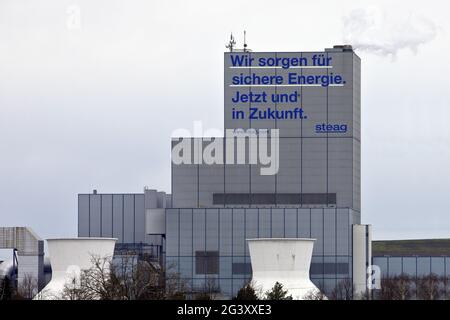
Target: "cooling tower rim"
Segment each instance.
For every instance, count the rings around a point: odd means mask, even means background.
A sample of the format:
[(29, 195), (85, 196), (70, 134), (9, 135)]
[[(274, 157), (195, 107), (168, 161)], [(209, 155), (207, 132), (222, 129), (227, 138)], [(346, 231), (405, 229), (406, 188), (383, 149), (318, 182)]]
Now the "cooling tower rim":
[(117, 238), (98, 237), (75, 237), (71, 238), (55, 238), (45, 239), (48, 241), (64, 241), (83, 240), (87, 240), (85, 241), (94, 240), (106, 240), (110, 241), (112, 240), (116, 241), (119, 239)]
[(316, 239), (314, 238), (252, 238), (250, 239), (246, 239), (246, 241), (280, 241), (284, 242), (291, 241), (316, 241)]

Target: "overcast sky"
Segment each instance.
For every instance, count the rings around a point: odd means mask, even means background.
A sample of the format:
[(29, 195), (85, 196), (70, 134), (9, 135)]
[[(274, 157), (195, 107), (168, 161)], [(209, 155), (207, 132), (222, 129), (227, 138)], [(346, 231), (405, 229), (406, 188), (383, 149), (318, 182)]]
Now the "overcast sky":
[(374, 239), (450, 237), (450, 211), (447, 200), (450, 196), (450, 65), (448, 53), (450, 49), (448, 1), (282, 1), (218, 1), (128, 0), (124, 1), (0, 0), (0, 226), (30, 226), (42, 237), (75, 236), (77, 232), (77, 194), (91, 192), (93, 188), (103, 193), (142, 192), (144, 186), (170, 191), (170, 134), (177, 128), (191, 129), (193, 121), (201, 120), (206, 128), (223, 128), (223, 52), (231, 31), (235, 33), (238, 43), (242, 45), (242, 31), (246, 29), (249, 47), (255, 51), (318, 51), (336, 44), (353, 43), (362, 61), (362, 222), (373, 224)]

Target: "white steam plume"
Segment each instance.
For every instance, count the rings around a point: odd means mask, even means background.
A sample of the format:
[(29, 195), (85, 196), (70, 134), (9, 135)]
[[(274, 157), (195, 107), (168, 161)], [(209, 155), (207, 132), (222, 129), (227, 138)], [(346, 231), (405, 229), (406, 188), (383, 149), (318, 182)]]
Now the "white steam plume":
[(379, 55), (395, 57), (399, 50), (404, 49), (409, 49), (415, 53), (417, 53), (419, 46), (427, 43), (433, 40), (437, 34), (437, 27), (433, 22), (423, 17), (411, 13), (407, 16), (389, 16), (387, 13), (376, 7), (370, 7), (366, 9), (358, 9), (351, 11), (349, 15), (343, 17), (344, 31), (344, 42), (350, 44), (356, 49), (371, 52)]

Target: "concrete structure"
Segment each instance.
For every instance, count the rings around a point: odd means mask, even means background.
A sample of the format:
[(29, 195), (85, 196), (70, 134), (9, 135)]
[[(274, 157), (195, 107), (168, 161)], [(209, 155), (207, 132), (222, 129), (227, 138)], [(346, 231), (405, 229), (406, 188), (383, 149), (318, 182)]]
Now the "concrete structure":
[(49, 239), (47, 240), (52, 270), (52, 276), (51, 280), (45, 287), (35, 298), (44, 300), (61, 299), (63, 291), (65, 285), (70, 283), (74, 280), (78, 281), (82, 270), (90, 269), (93, 265), (93, 258), (108, 259), (112, 259), (114, 252), (114, 246), (117, 239), (113, 238), (66, 238), (64, 239)]
[(371, 265), (372, 257), (372, 247), (371, 245), (372, 241), (371, 237), (372, 237), (371, 225), (353, 225), (353, 271), (354, 269), (353, 278), (354, 289), (357, 294), (368, 293), (368, 275), (367, 268)]
[(17, 263), (18, 275), (17, 279), (19, 286), (26, 277), (30, 277), (37, 281), (38, 287), (40, 289), (45, 285), (44, 270), (44, 242), (31, 228), (25, 227), (0, 227), (0, 249), (8, 249), (6, 248), (17, 250)]
[[(318, 52), (227, 52), (224, 56), (224, 137), (200, 138), (181, 137), (172, 139), (173, 151), (188, 145), (190, 153), (178, 152), (186, 161), (172, 161), (172, 198), (163, 205), (146, 206), (147, 193), (131, 195), (99, 195), (95, 194), (79, 195), (79, 236), (113, 236), (119, 238), (119, 245), (140, 243), (160, 246), (167, 266), (173, 266), (194, 291), (201, 291), (205, 284), (214, 280), (223, 294), (231, 298), (251, 277), (250, 256), (246, 238), (315, 238), (310, 275), (314, 284), (326, 293), (331, 292), (340, 281), (357, 279), (360, 286), (366, 269), (366, 256), (370, 254), (370, 247), (354, 260), (353, 248), (370, 246), (369, 233), (354, 233), (353, 226), (361, 224), (360, 185), (360, 60), (350, 46), (337, 46)], [(223, 161), (232, 149), (227, 144), (235, 139), (226, 138), (227, 131), (236, 129), (255, 133), (254, 138), (259, 139), (270, 129), (271, 138), (279, 135), (277, 143), (268, 147), (270, 153), (280, 155), (274, 161), (278, 170), (273, 174), (262, 174), (266, 166), (262, 163), (230, 163)], [(269, 84), (264, 80), (256, 84), (238, 83), (245, 77), (265, 79), (294, 79), (295, 84), (278, 83)], [(215, 151), (216, 162), (210, 163), (203, 161), (204, 152), (213, 144), (221, 145)], [(244, 158), (251, 159), (257, 152), (249, 148), (252, 140), (244, 138), (245, 151)], [(254, 110), (266, 115), (254, 120), (248, 114)], [(338, 83), (322, 83), (338, 77), (342, 80)], [(288, 118), (288, 114), (302, 114), (301, 118)], [(285, 118), (268, 116), (278, 111)], [(325, 62), (321, 65), (316, 64), (318, 59)], [(272, 98), (263, 102), (263, 96)], [(261, 98), (253, 100), (254, 95)]]
[(293, 299), (302, 300), (312, 294), (316, 294), (320, 291), (311, 281), (309, 275), (314, 239), (308, 239), (286, 238), (282, 239), (272, 238), (266, 239), (265, 238), (247, 240), (251, 259), (252, 271), (252, 279), (256, 287), (264, 293), (271, 290), (276, 282), (283, 283), (283, 288), (287, 290), (289, 295), (292, 295)]
[[(164, 227), (155, 222), (149, 223), (152, 219), (146, 219), (146, 215), (152, 216), (153, 209), (164, 209), (171, 206), (171, 196), (165, 193), (145, 188), (144, 193), (126, 194), (99, 194), (96, 190), (91, 194), (78, 194), (78, 237), (110, 237), (117, 238), (116, 251), (134, 251), (147, 253), (155, 257), (155, 259), (162, 259), (162, 253), (164, 245)], [(159, 230), (154, 230), (158, 224)], [(153, 230), (148, 228), (153, 227)]]

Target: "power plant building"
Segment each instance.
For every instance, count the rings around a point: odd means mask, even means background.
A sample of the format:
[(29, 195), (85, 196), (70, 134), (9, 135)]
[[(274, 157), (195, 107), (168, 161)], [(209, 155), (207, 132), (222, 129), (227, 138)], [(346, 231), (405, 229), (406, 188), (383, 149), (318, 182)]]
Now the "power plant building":
[[(309, 276), (316, 286), (329, 294), (340, 281), (351, 280), (360, 292), (366, 289), (366, 270), (371, 258), (370, 226), (361, 225), (360, 162), (361, 62), (350, 46), (336, 46), (319, 52), (269, 52), (233, 51), (224, 53), (224, 137), (172, 137), (171, 195), (151, 190), (132, 195), (80, 194), (78, 210), (78, 236), (103, 237), (118, 237), (117, 245), (132, 246), (138, 244), (157, 247), (164, 265), (176, 270), (192, 289), (200, 291), (212, 283), (225, 297), (232, 297), (252, 276), (247, 239), (266, 238), (316, 238)], [(244, 153), (239, 148), (239, 140)]]

